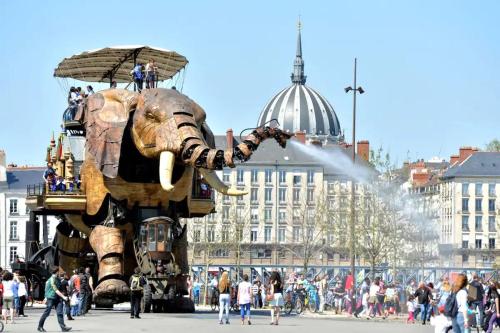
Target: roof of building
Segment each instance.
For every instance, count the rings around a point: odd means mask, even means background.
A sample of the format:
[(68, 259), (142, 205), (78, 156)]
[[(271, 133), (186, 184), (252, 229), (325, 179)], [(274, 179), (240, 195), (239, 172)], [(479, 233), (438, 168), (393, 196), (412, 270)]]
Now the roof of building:
[[(311, 144), (305, 146), (301, 144), (294, 144), (289, 141), (285, 149), (281, 148), (273, 139), (269, 139), (261, 143), (259, 147), (245, 164), (250, 166), (263, 165), (295, 166), (299, 167), (308, 166), (318, 166), (324, 168), (325, 175), (343, 175), (366, 176), (371, 177), (377, 175), (377, 172), (368, 162), (356, 155), (356, 163), (359, 167), (353, 174), (351, 158), (352, 147), (346, 148), (340, 146), (336, 144), (328, 143), (321, 148), (318, 148)], [(217, 149), (225, 149), (227, 146), (226, 136), (216, 135), (215, 140)], [(239, 143), (234, 140), (233, 148)], [(330, 163), (324, 162), (326, 160), (333, 161)], [(295, 138), (291, 142), (298, 142)]]
[(320, 94), (315, 90), (305, 85), (306, 77), (304, 74), (304, 62), (302, 58), (302, 49), (300, 27), (299, 27), (296, 56), (294, 63), (294, 69), (291, 77), (292, 85), (282, 90), (269, 100), (260, 115), (257, 126), (261, 126), (274, 119), (278, 120), (282, 129), (294, 133), (298, 131), (304, 131), (309, 135), (325, 135), (337, 138), (340, 134), (340, 124), (336, 114), (331, 104)]
[(6, 174), (7, 172), (7, 186), (6, 191), (20, 191), (18, 190), (26, 191), (28, 185), (38, 184), (44, 182), (42, 177), (45, 169), (44, 167), (23, 167), (21, 168), (8, 168)]
[(500, 177), (500, 152), (475, 152), (462, 162), (455, 164), (446, 171), (443, 175), (443, 179), (458, 177)]

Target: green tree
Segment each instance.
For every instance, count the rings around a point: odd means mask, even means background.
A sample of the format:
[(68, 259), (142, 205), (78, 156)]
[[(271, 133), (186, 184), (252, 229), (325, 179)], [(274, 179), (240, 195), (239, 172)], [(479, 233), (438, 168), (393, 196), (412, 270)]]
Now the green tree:
[(500, 152), (500, 140), (496, 139), (491, 140), (487, 145), (486, 143), (485, 149), (486, 151), (493, 152)]

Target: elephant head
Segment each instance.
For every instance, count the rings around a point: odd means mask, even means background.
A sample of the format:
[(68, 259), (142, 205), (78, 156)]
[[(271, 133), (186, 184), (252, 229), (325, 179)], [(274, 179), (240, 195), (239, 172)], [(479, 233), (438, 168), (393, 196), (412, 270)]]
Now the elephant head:
[(228, 195), (242, 195), (247, 193), (227, 186), (216, 176), (214, 170), (220, 170), (225, 166), (234, 167), (234, 158), (243, 161), (247, 161), (263, 140), (273, 136), (283, 148), (291, 135), (276, 128), (265, 127), (256, 129), (235, 147), (222, 150), (216, 148), (213, 135), (206, 121), (206, 115), (203, 109), (191, 99), (174, 89), (155, 89), (145, 90), (140, 94), (118, 89), (110, 89), (88, 97), (84, 121), (87, 134), (87, 152), (91, 154), (97, 166), (106, 177), (113, 178), (117, 176), (120, 157), (124, 150), (120, 149), (125, 130), (129, 127), (134, 145), (144, 158), (159, 160), (159, 181), (163, 189), (168, 192), (173, 191), (172, 176), (175, 165), (190, 166), (198, 169), (205, 179), (215, 190)]

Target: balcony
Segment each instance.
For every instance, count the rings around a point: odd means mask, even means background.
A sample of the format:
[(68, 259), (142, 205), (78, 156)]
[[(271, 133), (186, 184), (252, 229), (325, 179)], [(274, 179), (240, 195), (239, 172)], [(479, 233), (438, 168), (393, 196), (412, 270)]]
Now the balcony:
[(86, 197), (80, 189), (75, 187), (67, 191), (53, 191), (49, 190), (48, 185), (41, 183), (43, 184), (27, 185), (27, 193), (26, 204), (29, 209), (34, 211), (49, 210), (61, 212), (78, 211), (84, 211), (86, 207)]

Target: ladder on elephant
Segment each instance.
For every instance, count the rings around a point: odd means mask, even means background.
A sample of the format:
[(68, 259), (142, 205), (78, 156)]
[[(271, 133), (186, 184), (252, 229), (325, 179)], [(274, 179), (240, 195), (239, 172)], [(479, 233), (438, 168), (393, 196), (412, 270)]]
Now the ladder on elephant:
[(135, 237), (133, 242), (134, 250), (135, 255), (138, 266), (141, 269), (142, 273), (146, 274), (155, 275), (156, 273), (156, 268), (153, 263), (147, 250), (146, 249), (142, 249), (139, 243), (139, 238)]

